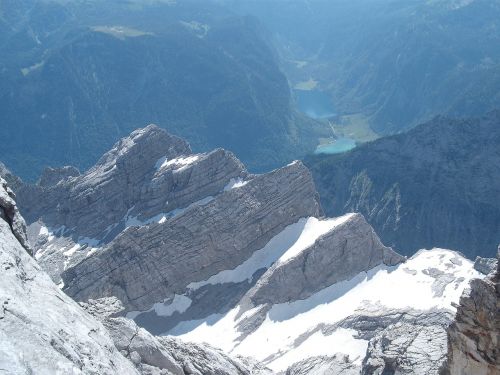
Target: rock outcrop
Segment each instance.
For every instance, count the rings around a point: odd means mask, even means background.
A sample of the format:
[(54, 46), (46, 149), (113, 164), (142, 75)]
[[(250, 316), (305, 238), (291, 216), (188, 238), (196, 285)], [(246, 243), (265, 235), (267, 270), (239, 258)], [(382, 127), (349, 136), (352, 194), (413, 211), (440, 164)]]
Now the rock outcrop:
[(12, 233), (24, 249), (31, 255), (33, 255), (33, 253), (27, 237), (26, 224), (18, 209), (15, 199), (15, 194), (9, 187), (6, 181), (0, 176), (0, 218), (10, 226)]
[(76, 177), (80, 175), (80, 173), (77, 168), (70, 166), (64, 166), (66, 167), (54, 168), (49, 167), (45, 168), (37, 184), (41, 187), (48, 187), (56, 185), (61, 181), (70, 177)]
[[(453, 315), (447, 310), (423, 311), (410, 311), (394, 311), (372, 317), (364, 322), (370, 329), (368, 333), (371, 337), (368, 346), (367, 353), (363, 361), (361, 375), (398, 374), (417, 375), (438, 374), (445, 364), (447, 349), (447, 328)], [(372, 328), (378, 327), (373, 333)]]
[[(470, 286), (461, 297), (456, 316), (448, 331), (448, 370), (451, 375), (495, 375), (500, 373), (500, 261), (495, 271), (488, 278), (471, 280)], [(500, 246), (497, 253), (500, 260)]]
[[(19, 238), (23, 232), (22, 221), (18, 216), (15, 227), (3, 217), (0, 220), (0, 264), (2, 269), (0, 274), (0, 368), (11, 374), (24, 374), (28, 373), (45, 374), (69, 373), (104, 374), (137, 374), (135, 367), (119, 353), (104, 326), (82, 310), (74, 301), (57, 288), (48, 276), (27, 252)], [(10, 195), (5, 186), (5, 182), (0, 178), (0, 192), (2, 209), (12, 210), (13, 204), (12, 196), (6, 208), (4, 197)]]
[(94, 249), (103, 247), (130, 226), (144, 226), (149, 223), (158, 222), (180, 213), (191, 204), (210, 199), (221, 192), (232, 181), (240, 181), (248, 175), (243, 165), (230, 153), (220, 149), (204, 154), (193, 155), (187, 143), (155, 126), (151, 125), (134, 133), (120, 141), (88, 171), (77, 177), (74, 169), (68, 168), (46, 172), (37, 185), (23, 185), (17, 190), (21, 211), (28, 221), (30, 238), (35, 248), (37, 258), (57, 284), (61, 281), (60, 276), (64, 270), (81, 261)]
[(65, 271), (62, 276), (67, 293), (78, 300), (114, 296), (122, 300), (127, 310), (147, 310), (155, 303), (184, 291), (188, 284), (205, 280), (221, 271), (236, 268), (287, 226), (297, 222), (301, 217), (318, 216), (320, 209), (313, 183), (307, 170), (301, 163), (295, 163), (265, 175), (256, 176), (241, 187), (225, 191), (204, 205), (194, 205), (178, 216), (163, 222), (140, 227), (132, 227), (123, 232), (105, 248)]
[(383, 245), (371, 227), (360, 214), (353, 214), (316, 240), (312, 246), (302, 250), (299, 254), (282, 262), (276, 262), (259, 280), (248, 296), (255, 305), (270, 303), (274, 304), (305, 299), (317, 292), (333, 284), (350, 279), (362, 272), (366, 272), (380, 265), (394, 266), (405, 261), (405, 258)]

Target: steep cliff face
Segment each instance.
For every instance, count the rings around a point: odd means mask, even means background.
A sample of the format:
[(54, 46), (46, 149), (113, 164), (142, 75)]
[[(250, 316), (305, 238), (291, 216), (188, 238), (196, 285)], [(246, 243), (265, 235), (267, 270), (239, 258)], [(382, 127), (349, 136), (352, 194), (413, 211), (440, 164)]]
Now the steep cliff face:
[(23, 248), (31, 255), (33, 255), (32, 250), (27, 237), (26, 224), (18, 209), (15, 199), (16, 197), (13, 191), (10, 189), (6, 181), (0, 174), (0, 219), (2, 219), (4, 224), (8, 224), (12, 233)]
[(456, 316), (448, 331), (448, 369), (450, 374), (465, 375), (471, 374), (480, 375), (494, 375), (500, 373), (500, 248), (499, 246), (497, 268), (487, 277), (483, 279), (472, 279), (469, 286), (461, 297)]
[(445, 118), (437, 118), (406, 133), (384, 138), (361, 146), (342, 155), (318, 156), (306, 161), (314, 177), (325, 211), (329, 215), (340, 215), (346, 212), (361, 212), (375, 229), (385, 244), (396, 248), (405, 255), (410, 255), (421, 248), (441, 247), (461, 251), (471, 260), (478, 256), (493, 257), (500, 238), (500, 155), (498, 144), (500, 140), (500, 112), (496, 111), (479, 118), (456, 120)]
[(127, 310), (147, 310), (155, 303), (183, 291), (190, 283), (204, 280), (221, 271), (234, 268), (249, 258), (255, 251), (264, 246), (274, 236), (303, 217), (319, 216), (319, 206), (313, 183), (307, 170), (300, 162), (264, 175), (254, 177), (241, 187), (224, 191), (205, 204), (192, 206), (179, 215), (164, 221), (127, 229), (102, 250), (65, 271), (62, 275), (66, 292), (78, 300), (115, 295), (123, 301)]

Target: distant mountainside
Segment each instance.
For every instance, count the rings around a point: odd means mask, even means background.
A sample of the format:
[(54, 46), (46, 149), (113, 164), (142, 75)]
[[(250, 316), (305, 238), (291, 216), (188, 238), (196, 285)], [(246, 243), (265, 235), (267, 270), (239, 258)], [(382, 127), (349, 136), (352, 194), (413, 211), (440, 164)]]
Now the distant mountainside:
[(411, 0), (394, 0), (380, 1), (362, 0), (318, 1), (298, 0), (289, 2), (249, 0), (220, 0), (240, 14), (254, 14), (274, 33), (276, 46), (280, 52), (285, 72), (293, 84), (308, 81), (317, 84), (316, 89), (329, 93), (337, 113), (342, 115), (361, 114), (376, 132), (383, 134), (393, 133), (422, 123), (439, 114), (454, 116), (477, 116), (497, 108), (500, 96), (500, 0), (435, 0), (431, 1)]
[[(220, 149), (204, 153), (193, 153), (185, 141), (151, 125), (135, 131), (115, 144), (92, 168), (81, 174), (72, 167), (46, 169), (36, 185), (22, 184), (4, 169), (0, 171), (14, 183), (18, 204), (28, 223), (28, 238), (33, 246), (34, 257), (65, 293), (82, 303), (86, 310), (101, 317), (117, 348), (141, 370), (143, 365), (172, 364), (168, 352), (178, 362), (184, 362), (185, 374), (226, 374), (210, 368), (229, 368), (228, 361), (238, 370), (227, 374), (270, 373), (307, 374), (372, 374), (389, 373), (438, 375), (447, 358), (447, 327), (452, 319), (455, 304), (471, 277), (483, 278), (478, 269), (489, 271), (490, 260), (481, 260), (480, 268), (456, 252), (442, 249), (424, 250), (407, 259), (384, 245), (362, 215), (350, 213), (336, 218), (324, 218), (310, 171), (299, 161), (265, 174), (250, 174), (233, 153)], [(200, 342), (207, 342), (225, 352), (208, 347)], [(150, 331), (154, 336), (136, 327), (136, 323)], [(182, 340), (194, 341), (199, 344), (183, 344)]]
[(236, 16), (216, 5), (197, 1), (167, 2), (76, 1), (62, 2), (26, 0), (18, 2), (3, 1), (0, 5), (0, 26), (7, 31), (0, 36), (0, 122), (0, 138), (9, 139), (0, 150), (0, 159), (15, 173), (26, 179), (34, 180), (45, 166), (74, 165), (85, 170), (117, 140), (139, 126), (153, 122), (187, 139), (195, 150), (203, 151), (221, 146), (233, 151), (253, 170), (260, 171), (277, 167), (314, 150), (319, 134), (324, 132), (319, 125), (292, 110), (289, 84), (278, 67), (273, 49), (269, 46), (265, 33), (254, 18)]
[(406, 133), (392, 136), (368, 143), (342, 155), (310, 157), (306, 162), (314, 177), (326, 214), (338, 215), (348, 212), (361, 212), (380, 235), (384, 243), (395, 247), (404, 254), (411, 254), (421, 248), (443, 247), (459, 250), (472, 260), (476, 255), (493, 257), (500, 240), (500, 159), (500, 111), (494, 111), (482, 117), (457, 120), (439, 117)]

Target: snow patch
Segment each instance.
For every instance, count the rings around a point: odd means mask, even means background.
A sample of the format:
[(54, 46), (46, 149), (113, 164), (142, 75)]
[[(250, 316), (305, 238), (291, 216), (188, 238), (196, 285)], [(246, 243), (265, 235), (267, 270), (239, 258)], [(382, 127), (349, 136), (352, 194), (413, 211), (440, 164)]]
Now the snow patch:
[(164, 316), (164, 317), (173, 315), (175, 312), (182, 313), (186, 311), (190, 307), (192, 303), (191, 299), (184, 295), (179, 295), (175, 294), (171, 300), (164, 300), (163, 302), (155, 303), (152, 308), (146, 311), (132, 311), (127, 313), (126, 317), (130, 319), (135, 319), (139, 315), (148, 312), (154, 311), (159, 316)]
[(132, 211), (134, 207), (128, 210), (126, 215), (124, 217), (124, 224), (126, 228), (133, 226), (139, 227), (149, 225), (155, 223), (163, 224), (169, 219), (173, 218), (183, 213), (187, 210), (195, 206), (200, 206), (205, 205), (213, 200), (215, 198), (212, 196), (208, 196), (204, 198), (192, 203), (186, 207), (182, 208), (178, 208), (164, 213), (160, 213), (150, 218), (143, 220), (140, 219), (136, 216), (130, 216), (130, 212)]
[(356, 339), (355, 336), (358, 333), (352, 329), (339, 328), (330, 335), (325, 335), (320, 331), (316, 331), (297, 347), (292, 348), (283, 355), (266, 365), (276, 372), (285, 371), (292, 364), (308, 358), (324, 355), (329, 356), (335, 353), (340, 353), (348, 355), (351, 360), (356, 364), (360, 365), (368, 347), (368, 340)]
[(268, 268), (277, 261), (284, 263), (298, 254), (305, 249), (313, 245), (317, 239), (337, 226), (347, 221), (354, 214), (348, 214), (341, 217), (333, 219), (321, 220), (314, 217), (302, 218), (297, 222), (288, 226), (281, 232), (270, 240), (263, 248), (254, 252), (251, 257), (234, 269), (230, 270), (224, 270), (204, 281), (190, 283), (187, 288), (194, 290), (206, 285), (211, 285), (227, 283), (236, 283), (251, 279), (254, 273), (260, 269)]
[(201, 154), (197, 154), (188, 156), (181, 157), (169, 160), (165, 157), (161, 158), (156, 162), (155, 167), (158, 171), (168, 167), (173, 167), (175, 173), (176, 172), (181, 171), (201, 158)]
[(355, 214), (350, 213), (340, 217), (330, 219), (322, 220), (312, 217), (308, 219), (298, 239), (279, 259), (279, 263), (285, 263), (300, 254), (304, 250), (312, 246), (318, 238), (334, 229), (336, 227), (344, 223), (354, 216)]
[(64, 252), (63, 251), (63, 255), (67, 257), (71, 257), (79, 248), (80, 250), (81, 245), (80, 244), (76, 244), (68, 250)]
[(246, 181), (241, 178), (231, 178), (227, 185), (225, 186), (223, 190), (226, 191), (228, 191), (234, 189), (239, 188), (245, 185), (249, 182), (248, 180)]
[(167, 156), (163, 156), (162, 158), (158, 159), (158, 160), (155, 164), (155, 169), (158, 170), (162, 169), (166, 164), (168, 160)]
[(78, 242), (79, 245), (85, 245), (94, 248), (99, 246), (100, 245), (100, 241), (98, 239), (86, 237), (80, 237), (77, 242)]

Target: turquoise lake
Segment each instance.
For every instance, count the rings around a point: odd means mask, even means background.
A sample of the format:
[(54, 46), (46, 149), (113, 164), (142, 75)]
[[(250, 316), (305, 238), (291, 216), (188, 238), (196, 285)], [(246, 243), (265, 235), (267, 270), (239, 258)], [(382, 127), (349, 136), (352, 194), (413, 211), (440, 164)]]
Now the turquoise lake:
[(337, 139), (331, 143), (326, 144), (318, 146), (315, 151), (315, 154), (336, 154), (345, 152), (350, 150), (356, 147), (356, 143), (354, 139), (344, 137)]
[(314, 90), (294, 90), (296, 101), (297, 106), (298, 110), (310, 117), (314, 119), (322, 119), (334, 116), (335, 112), (333, 104), (330, 97), (322, 91)]

